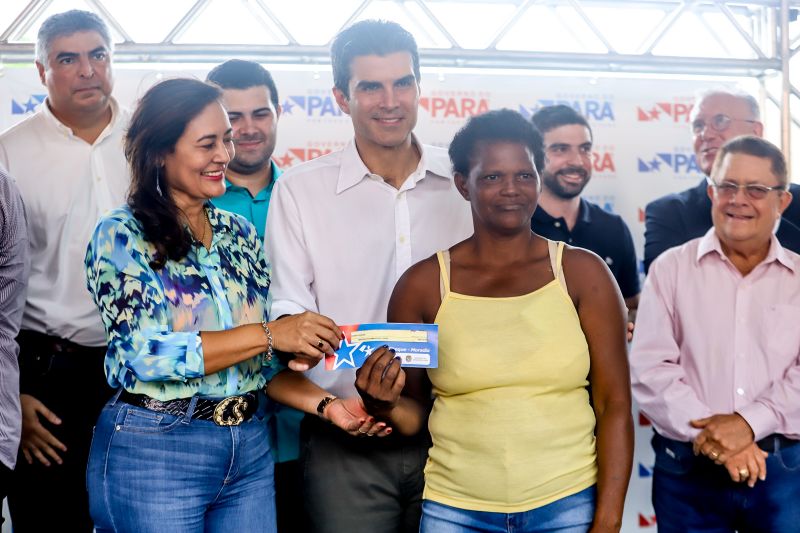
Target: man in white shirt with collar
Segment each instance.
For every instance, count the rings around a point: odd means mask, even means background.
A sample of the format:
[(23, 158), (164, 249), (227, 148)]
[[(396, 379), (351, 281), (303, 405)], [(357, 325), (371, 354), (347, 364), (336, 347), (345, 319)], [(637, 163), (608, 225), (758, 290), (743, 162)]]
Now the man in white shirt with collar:
[(85, 471), (93, 425), (111, 391), (104, 378), (105, 333), (98, 310), (86, 290), (84, 259), (89, 238), (101, 213), (123, 204), (130, 177), (121, 147), (128, 116), (110, 95), (113, 85), (111, 66), (112, 41), (107, 27), (96, 14), (75, 10), (50, 16), (40, 27), (37, 41), (36, 64), (42, 84), (47, 88), (48, 97), (35, 114), (0, 135), (0, 163), (17, 181), (26, 209), (32, 266), (20, 336), (20, 383), (23, 424), (20, 454), (8, 499), (14, 531), (92, 531), (85, 488)]
[[(327, 315), (341, 325), (386, 321), (387, 304), (397, 278), (415, 263), (468, 237), (473, 232), (469, 206), (456, 191), (446, 150), (421, 144), (413, 135), (419, 102), (419, 57), (413, 36), (394, 22), (361, 21), (340, 32), (332, 44), (332, 60), (335, 86), (333, 92), (340, 108), (351, 117), (356, 138), (343, 149), (290, 169), (275, 185), (267, 223), (266, 248), (273, 267), (273, 317), (313, 310)], [(358, 439), (318, 420), (307, 418), (304, 423), (305, 501), (312, 532), (370, 531), (377, 532), (418, 531), (423, 481), (422, 470), (427, 456), (428, 436), (407, 439), (393, 435), (371, 439), (377, 428)], [(355, 397), (354, 370), (327, 371), (320, 364), (307, 374), (321, 389), (308, 403), (319, 403), (318, 411), (323, 419), (332, 397)]]

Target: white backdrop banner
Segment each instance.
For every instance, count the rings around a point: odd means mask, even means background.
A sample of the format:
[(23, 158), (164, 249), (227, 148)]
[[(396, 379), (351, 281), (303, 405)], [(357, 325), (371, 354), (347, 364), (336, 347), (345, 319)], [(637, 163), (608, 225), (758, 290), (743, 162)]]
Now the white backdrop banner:
[[(710, 84), (697, 80), (645, 79), (614, 77), (571, 77), (525, 73), (461, 72), (437, 72), (423, 72), (417, 136), (424, 142), (446, 147), (455, 132), (469, 116), (492, 109), (510, 108), (530, 117), (539, 107), (558, 103), (571, 106), (587, 117), (593, 128), (595, 147), (593, 178), (583, 194), (586, 198), (623, 217), (632, 232), (641, 265), (644, 225), (644, 207), (650, 201), (665, 194), (693, 186), (703, 177), (693, 155), (688, 120), (695, 94)], [(331, 94), (332, 78), (330, 72), (277, 68), (271, 70), (276, 81), (283, 108), (274, 158), (279, 166), (286, 168), (343, 147), (353, 134), (350, 120), (337, 106)], [(635, 408), (636, 450), (623, 527), (624, 532), (655, 531), (656, 523), (650, 500), (653, 455), (649, 442), (652, 432), (649, 422)], [(47, 94), (34, 68), (6, 66), (0, 78), (0, 131), (32, 114)], [(195, 76), (203, 79), (208, 70), (168, 68), (158, 70), (126, 67), (116, 66), (114, 95), (122, 105), (132, 108), (147, 88), (160, 79), (177, 76)]]

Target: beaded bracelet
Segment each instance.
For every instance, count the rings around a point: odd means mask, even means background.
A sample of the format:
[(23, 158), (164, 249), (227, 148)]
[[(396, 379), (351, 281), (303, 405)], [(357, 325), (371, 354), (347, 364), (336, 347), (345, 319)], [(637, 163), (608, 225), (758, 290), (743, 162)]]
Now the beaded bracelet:
[(264, 354), (264, 362), (268, 363), (272, 360), (273, 354), (273, 337), (270, 329), (266, 320), (267, 319), (262, 319), (261, 325), (267, 338), (268, 343), (266, 352)]

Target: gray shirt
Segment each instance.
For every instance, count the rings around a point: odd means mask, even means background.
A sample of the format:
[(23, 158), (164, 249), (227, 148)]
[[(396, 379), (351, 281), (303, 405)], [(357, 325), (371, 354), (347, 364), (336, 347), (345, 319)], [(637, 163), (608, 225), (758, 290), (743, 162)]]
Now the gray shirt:
[(19, 331), (25, 300), (25, 292), (30, 264), (24, 206), (17, 185), (0, 166), (0, 462), (13, 470), (16, 461), (21, 431), (21, 413), (19, 399), (19, 373), (18, 356), (19, 348), (15, 339)]

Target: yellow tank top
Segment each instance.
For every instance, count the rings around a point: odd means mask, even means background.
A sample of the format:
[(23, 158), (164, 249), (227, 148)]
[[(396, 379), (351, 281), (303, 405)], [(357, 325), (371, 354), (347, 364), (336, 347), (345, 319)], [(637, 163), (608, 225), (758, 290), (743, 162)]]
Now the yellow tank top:
[(443, 298), (435, 321), (439, 326), (439, 367), (428, 371), (435, 397), (429, 425), (433, 443), (425, 470), (426, 480), (424, 498), (461, 509), (508, 513), (531, 510), (578, 492), (596, 483), (595, 417), (588, 398), (589, 351), (574, 304), (568, 294), (561, 265), (563, 243), (548, 242), (555, 279), (532, 293), (513, 297), (476, 297), (449, 291), (449, 252), (438, 252)]

